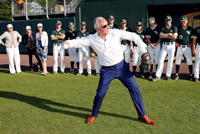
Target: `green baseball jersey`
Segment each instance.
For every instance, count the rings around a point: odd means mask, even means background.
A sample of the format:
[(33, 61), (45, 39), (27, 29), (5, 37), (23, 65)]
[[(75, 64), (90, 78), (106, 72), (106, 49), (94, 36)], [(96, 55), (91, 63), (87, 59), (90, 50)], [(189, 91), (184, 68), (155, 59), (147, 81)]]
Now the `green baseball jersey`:
[(192, 34), (193, 37), (191, 38), (196, 38), (196, 40), (197, 38), (196, 43), (199, 43), (200, 45), (200, 27), (198, 27), (195, 29), (194, 30)]
[[(160, 34), (173, 33), (171, 34), (177, 33), (178, 35), (177, 31), (177, 27), (176, 26), (172, 26), (169, 28), (168, 28), (165, 26), (161, 28), (161, 30)], [(175, 42), (175, 39), (172, 39), (164, 38), (163, 37), (162, 42)]]
[(111, 25), (113, 26), (109, 25), (110, 30), (111, 29), (118, 29), (118, 25), (116, 24)]
[(189, 45), (187, 44), (191, 43), (191, 33), (193, 30), (193, 28), (188, 26), (186, 29), (183, 29), (181, 25), (179, 28), (178, 26), (178, 38), (176, 40), (177, 43), (184, 45)]
[(161, 31), (161, 28), (158, 26), (157, 26), (153, 29), (152, 30), (149, 26), (146, 31), (146, 36), (151, 42), (152, 43), (157, 43), (157, 42), (159, 39), (159, 35)]
[(83, 32), (79, 31), (77, 33), (77, 37), (81, 37), (79, 38), (84, 37), (85, 37), (89, 35), (89, 32), (87, 31)]
[[(123, 45), (125, 45), (129, 43), (129, 41), (127, 40), (122, 40), (121, 43)], [(129, 32), (133, 31), (131, 29), (126, 27), (126, 30), (124, 31), (131, 31)]]
[[(55, 35), (53, 36), (57, 35), (61, 35), (64, 34), (65, 36), (65, 30), (62, 30), (62, 29), (58, 31), (57, 30), (53, 30), (51, 35)], [(62, 43), (64, 40), (65, 39), (60, 39), (56, 40), (53, 40), (53, 43), (57, 43), (58, 45)]]

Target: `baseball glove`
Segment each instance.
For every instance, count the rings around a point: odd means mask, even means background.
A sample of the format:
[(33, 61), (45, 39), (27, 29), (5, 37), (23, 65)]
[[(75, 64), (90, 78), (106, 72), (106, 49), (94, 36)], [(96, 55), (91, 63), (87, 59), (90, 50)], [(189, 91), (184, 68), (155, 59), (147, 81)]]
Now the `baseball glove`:
[(140, 71), (144, 73), (146, 73), (150, 72), (151, 65), (150, 58), (149, 54), (147, 52), (145, 55), (144, 53), (141, 57), (141, 70)]

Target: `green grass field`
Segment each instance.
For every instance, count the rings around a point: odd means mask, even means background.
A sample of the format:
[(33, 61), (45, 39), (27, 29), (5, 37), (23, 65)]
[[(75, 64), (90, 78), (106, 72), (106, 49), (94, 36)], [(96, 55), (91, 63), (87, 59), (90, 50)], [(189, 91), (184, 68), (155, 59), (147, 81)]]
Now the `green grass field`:
[(119, 80), (113, 80), (105, 97), (97, 119), (93, 123), (89, 125), (85, 123), (87, 118), (90, 114), (92, 109), (93, 101), (95, 95), (99, 77), (93, 76), (89, 77), (83, 76), (77, 76), (70, 74), (55, 74), (57, 75), (48, 74), (46, 77), (42, 76), (38, 73), (26, 72), (13, 75), (9, 74), (7, 69), (0, 68), (0, 134), (195, 134), (200, 133), (200, 82), (197, 83), (183, 80), (176, 81), (172, 80), (171, 81), (161, 80), (154, 83), (144, 79), (136, 78), (141, 92), (146, 112), (148, 116), (156, 122), (155, 126), (148, 125), (142, 122), (137, 120), (137, 114), (128, 91), (121, 83)]

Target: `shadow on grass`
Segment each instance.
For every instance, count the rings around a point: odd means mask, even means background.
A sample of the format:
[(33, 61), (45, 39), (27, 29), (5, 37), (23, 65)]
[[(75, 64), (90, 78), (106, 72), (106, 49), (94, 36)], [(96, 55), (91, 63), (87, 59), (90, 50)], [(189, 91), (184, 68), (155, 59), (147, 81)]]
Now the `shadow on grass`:
[[(29, 96), (21, 94), (14, 92), (0, 91), (0, 97), (8, 99), (18, 100), (19, 101), (24, 102), (33, 106), (47, 111), (52, 112), (60, 113), (68, 115), (82, 118), (86, 119), (88, 118), (90, 114), (86, 114), (78, 112), (74, 112), (70, 111), (62, 110), (50, 107), (49, 105), (53, 105), (57, 106), (71, 109), (75, 110), (84, 111), (82, 112), (87, 112), (91, 113), (92, 111), (92, 110), (87, 108), (75, 106), (60, 103), (45, 99), (32, 96)], [(103, 115), (115, 117), (119, 118), (126, 119), (127, 119), (139, 122), (142, 122), (138, 120), (138, 119), (127, 116), (111, 113), (101, 111), (98, 113)]]

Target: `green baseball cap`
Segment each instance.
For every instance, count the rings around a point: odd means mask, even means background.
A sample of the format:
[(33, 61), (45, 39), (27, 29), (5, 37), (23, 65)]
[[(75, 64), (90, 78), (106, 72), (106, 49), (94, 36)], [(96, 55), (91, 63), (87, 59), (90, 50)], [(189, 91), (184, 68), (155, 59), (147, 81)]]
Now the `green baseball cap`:
[(142, 26), (142, 22), (140, 21), (138, 21), (136, 25), (138, 26)]
[(69, 22), (69, 25), (67, 26), (73, 25), (74, 27), (74, 23), (73, 22)]
[(170, 15), (166, 15), (168, 16), (165, 16), (165, 20), (172, 20), (172, 17)]
[(149, 17), (148, 21), (155, 21), (155, 18), (153, 17)]
[(127, 20), (126, 19), (122, 19), (121, 22), (122, 23), (127, 23)]
[(62, 24), (62, 22), (58, 20), (57, 20), (56, 24)]
[(113, 15), (109, 15), (108, 18), (109, 19), (114, 19), (114, 16)]
[(187, 21), (189, 19), (185, 16), (181, 16), (180, 21)]
[(86, 22), (82, 21), (81, 24), (82, 25), (86, 25)]

